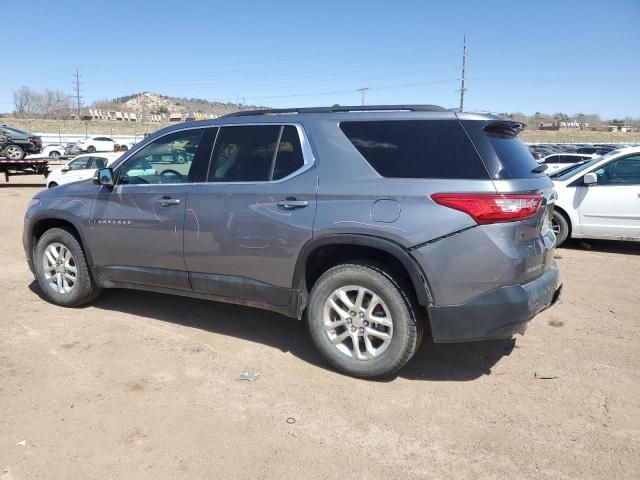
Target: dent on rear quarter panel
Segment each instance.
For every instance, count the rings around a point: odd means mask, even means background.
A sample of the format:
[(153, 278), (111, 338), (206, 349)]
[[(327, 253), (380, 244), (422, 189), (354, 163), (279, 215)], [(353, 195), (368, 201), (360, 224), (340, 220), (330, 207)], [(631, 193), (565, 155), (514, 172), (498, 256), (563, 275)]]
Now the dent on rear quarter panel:
[(553, 234), (541, 236), (536, 232), (535, 221), (527, 221), (478, 226), (413, 250), (412, 254), (421, 265), (429, 279), (436, 305), (455, 305), (463, 303), (492, 290), (505, 286), (524, 283), (535, 278), (544, 272), (553, 261)]

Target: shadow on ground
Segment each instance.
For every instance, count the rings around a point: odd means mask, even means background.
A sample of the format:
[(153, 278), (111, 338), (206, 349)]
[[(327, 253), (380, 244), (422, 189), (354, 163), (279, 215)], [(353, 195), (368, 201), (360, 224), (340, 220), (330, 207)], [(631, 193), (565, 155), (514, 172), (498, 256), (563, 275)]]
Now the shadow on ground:
[(0, 177), (0, 189), (5, 188), (11, 188), (9, 187), (17, 188), (15, 187), (22, 188), (28, 187), (31, 188), (45, 188), (45, 185), (46, 186), (44, 182), (40, 183), (18, 183), (2, 182), (2, 177)]
[[(140, 291), (115, 289), (104, 291), (101, 297), (91, 305), (96, 308), (136, 315), (156, 321), (163, 321), (263, 344), (294, 355), (304, 361), (320, 368), (332, 369), (317, 351), (307, 331), (306, 323), (267, 311), (217, 302)], [(422, 346), (411, 361), (400, 373), (400, 377), (415, 380), (438, 381), (469, 381), (490, 373), (492, 368), (502, 357), (510, 354), (515, 344), (515, 340), (502, 340), (457, 344), (434, 344), (426, 334)], [(29, 287), (33, 292), (43, 298), (39, 285), (34, 280)]]
[(558, 254), (562, 254), (563, 249), (572, 250), (576, 250), (591, 251), (607, 253), (616, 253), (628, 255), (640, 255), (640, 242), (608, 240), (592, 240), (588, 239), (582, 240), (576, 239), (572, 239), (563, 244), (557, 251)]

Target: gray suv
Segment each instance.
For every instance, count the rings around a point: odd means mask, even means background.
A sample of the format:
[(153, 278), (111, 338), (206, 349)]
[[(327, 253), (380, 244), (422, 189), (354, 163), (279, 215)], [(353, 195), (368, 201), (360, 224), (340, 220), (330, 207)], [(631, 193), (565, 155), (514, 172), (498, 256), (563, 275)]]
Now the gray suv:
[[(414, 356), (426, 329), (436, 343), (505, 338), (524, 331), (530, 319), (557, 300), (560, 289), (558, 269), (553, 259), (555, 239), (550, 223), (555, 197), (552, 183), (517, 137), (524, 125), (492, 116), (448, 111), (439, 107), (422, 105), (318, 108), (243, 112), (213, 120), (185, 123), (160, 130), (128, 152), (110, 168), (97, 170), (95, 178), (37, 193), (26, 211), (23, 240), (28, 263), (47, 299), (58, 305), (74, 307), (94, 300), (103, 288), (129, 288), (229, 302), (271, 310), (306, 321), (317, 348), (333, 366), (356, 377), (392, 376)], [(185, 154), (185, 163), (167, 164), (161, 157), (176, 149)]]

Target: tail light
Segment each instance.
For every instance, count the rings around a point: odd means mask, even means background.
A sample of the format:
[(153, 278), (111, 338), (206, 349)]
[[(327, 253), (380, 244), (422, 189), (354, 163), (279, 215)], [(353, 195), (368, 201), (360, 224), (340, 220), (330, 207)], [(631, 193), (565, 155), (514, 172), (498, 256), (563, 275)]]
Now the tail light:
[(441, 205), (464, 212), (470, 216), (479, 224), (486, 224), (508, 222), (524, 220), (533, 217), (540, 207), (542, 200), (542, 194), (479, 194), (457, 193), (438, 193), (430, 196), (433, 201)]

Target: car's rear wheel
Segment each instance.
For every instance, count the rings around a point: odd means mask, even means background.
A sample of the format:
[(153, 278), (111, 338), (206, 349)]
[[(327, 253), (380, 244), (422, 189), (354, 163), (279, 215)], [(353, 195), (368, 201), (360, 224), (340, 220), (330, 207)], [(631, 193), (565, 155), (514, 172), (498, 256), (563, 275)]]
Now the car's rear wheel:
[(570, 228), (569, 223), (567, 219), (563, 214), (556, 210), (554, 211), (551, 223), (552, 225), (552, 229), (556, 236), (556, 246), (560, 246), (565, 242), (568, 237), (570, 232)]
[(34, 261), (36, 272), (36, 278), (46, 298), (51, 302), (58, 305), (69, 307), (79, 306), (95, 299), (101, 291), (95, 284), (90, 274), (83, 250), (76, 237), (66, 230), (58, 228), (54, 228), (45, 232), (39, 240), (34, 253)]
[(364, 378), (373, 378), (390, 376), (398, 372), (412, 357), (419, 346), (422, 330), (416, 307), (400, 286), (399, 282), (389, 273), (375, 265), (353, 263), (340, 265), (330, 269), (317, 280), (311, 292), (307, 312), (307, 319), (311, 335), (319, 351), (336, 368), (351, 375)]
[(48, 184), (48, 188), (53, 188), (58, 186), (59, 185), (55, 182), (51, 182)]
[(20, 146), (16, 145), (10, 145), (5, 148), (4, 154), (7, 159), (14, 160), (22, 160), (26, 156), (26, 152)]
[(92, 145), (91, 145), (87, 147), (87, 152), (92, 153), (96, 152), (96, 147)]

